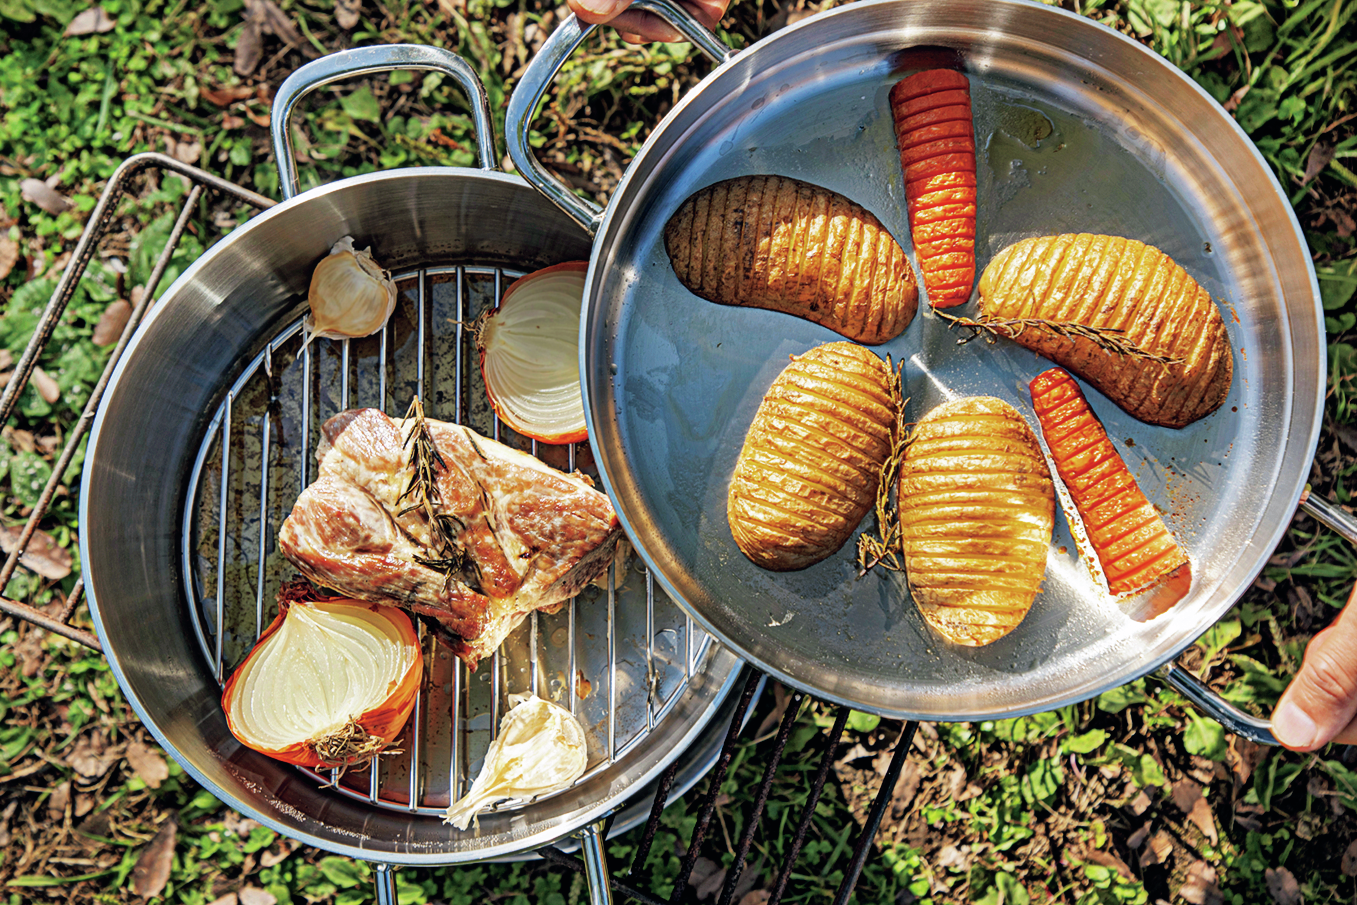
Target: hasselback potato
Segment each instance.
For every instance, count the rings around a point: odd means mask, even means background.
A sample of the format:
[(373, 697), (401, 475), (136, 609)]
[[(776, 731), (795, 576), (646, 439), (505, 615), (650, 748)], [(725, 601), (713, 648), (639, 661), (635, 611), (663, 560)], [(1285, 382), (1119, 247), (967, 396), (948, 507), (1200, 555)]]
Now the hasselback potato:
[(875, 502), (880, 474), (892, 447), (898, 397), (892, 389), (892, 376), (886, 364), (872, 352), (851, 343), (833, 342), (793, 357), (764, 396), (746, 437), (729, 487), (728, 521), (738, 548), (756, 564), (770, 570), (782, 571), (806, 568), (840, 549)]
[(1210, 295), (1163, 251), (1138, 241), (1117, 237), (1080, 234), (1025, 239), (1003, 250), (984, 268), (979, 285), (981, 319), (1037, 319), (1121, 332), (1122, 338), (1150, 355), (1173, 361), (1168, 363), (1104, 349), (1092, 338), (1060, 335), (1037, 325), (1008, 333), (1011, 338), (1082, 377), (1135, 418), (1156, 425), (1180, 428), (1216, 410), (1227, 396), (1232, 378), (1232, 357), (1224, 322)]
[(685, 200), (664, 227), (665, 247), (677, 278), (694, 294), (716, 303), (776, 310), (802, 317), (861, 343), (880, 344), (900, 335), (916, 314), (918, 291), (914, 273), (900, 245), (871, 213), (838, 193), (802, 181), (776, 176), (748, 176), (726, 180), (700, 190)]
[(969, 397), (952, 401), (933, 410), (917, 424), (900, 467), (898, 502), (907, 578), (914, 600), (925, 620), (947, 640), (974, 647), (995, 641), (1017, 626), (1028, 612), (1043, 580), (1054, 521), (1054, 492), (1049, 470), (1033, 433), (1021, 415), (1007, 403), (990, 397)]

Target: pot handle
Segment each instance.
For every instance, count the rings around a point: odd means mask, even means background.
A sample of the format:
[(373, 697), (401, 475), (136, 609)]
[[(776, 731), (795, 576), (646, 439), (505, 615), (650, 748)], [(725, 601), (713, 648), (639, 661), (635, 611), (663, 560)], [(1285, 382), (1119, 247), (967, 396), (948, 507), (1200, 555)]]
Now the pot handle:
[(1320, 497), (1311, 496), (1308, 484), (1300, 498), (1300, 508), (1320, 523), (1344, 537), (1350, 544), (1357, 545), (1357, 518)]
[[(572, 15), (556, 28), (530, 63), (512, 94), (507, 109), (505, 130), (509, 155), (520, 175), (593, 236), (603, 220), (603, 209), (574, 194), (571, 188), (551, 174), (537, 161), (527, 140), (532, 119), (545, 92), (565, 62), (597, 26), (584, 23)], [(718, 64), (726, 62), (736, 54), (699, 21), (679, 5), (669, 0), (634, 0), (632, 8), (656, 14), (678, 30), (700, 50)]]
[(450, 51), (424, 45), (393, 44), (348, 49), (319, 58), (295, 70), (281, 85), (272, 104), (270, 128), (274, 156), (280, 179), (280, 187), (284, 200), (299, 194), (298, 178), (289, 126), (291, 115), (298, 101), (310, 91), (341, 79), (386, 71), (412, 69), (437, 71), (450, 76), (463, 88), (469, 98), (481, 169), (492, 170), (496, 168), (493, 128), (489, 113), (488, 96), (474, 69), (463, 59)]

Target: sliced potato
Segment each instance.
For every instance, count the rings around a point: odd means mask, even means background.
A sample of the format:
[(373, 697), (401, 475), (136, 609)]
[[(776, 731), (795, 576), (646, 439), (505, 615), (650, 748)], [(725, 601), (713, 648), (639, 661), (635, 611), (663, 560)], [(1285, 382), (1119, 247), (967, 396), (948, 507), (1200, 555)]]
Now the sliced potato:
[(693, 293), (715, 303), (783, 311), (820, 324), (858, 342), (877, 345), (900, 335), (916, 314), (918, 293), (914, 271), (899, 244), (870, 212), (836, 192), (801, 181), (777, 176), (746, 176), (719, 182), (698, 191), (683, 202), (664, 228), (665, 247), (677, 278)]
[(888, 366), (872, 352), (848, 342), (833, 342), (794, 357), (766, 392), (744, 441), (728, 492), (728, 521), (738, 548), (758, 566), (777, 571), (801, 569), (820, 561), (841, 548), (874, 503), (882, 469), (891, 450), (897, 407)]
[(989, 397), (968, 397), (939, 406), (917, 424), (901, 464), (898, 497), (907, 578), (917, 606), (926, 621), (948, 640), (971, 647), (991, 643), (1018, 626), (1029, 610), (1043, 580), (1054, 523), (1054, 488), (1046, 462), (1027, 421), (1008, 403)]
[(1028, 327), (1010, 337), (1082, 377), (1135, 418), (1156, 425), (1180, 428), (1216, 410), (1226, 398), (1232, 381), (1232, 356), (1223, 319), (1211, 296), (1177, 264), (1158, 249), (1135, 240), (1109, 236), (1078, 234), (1025, 239), (1003, 250), (986, 266), (979, 283), (979, 310), (983, 317), (994, 319), (1033, 318), (1121, 331), (1126, 340), (1153, 355), (1178, 362), (1169, 364), (1107, 351), (1088, 338), (1061, 336), (1040, 327)]

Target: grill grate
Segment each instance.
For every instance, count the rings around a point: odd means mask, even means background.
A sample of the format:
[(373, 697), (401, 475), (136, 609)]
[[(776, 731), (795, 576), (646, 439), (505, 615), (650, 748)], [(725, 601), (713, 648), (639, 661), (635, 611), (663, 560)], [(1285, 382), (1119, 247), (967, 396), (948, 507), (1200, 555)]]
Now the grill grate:
[[(558, 448), (522, 437), (500, 423), (486, 401), (470, 327), (477, 315), (496, 304), (518, 273), (499, 267), (429, 267), (397, 275), (398, 311), (379, 335), (356, 340), (317, 340), (303, 346), (300, 318), (285, 326), (245, 368), (212, 418), (193, 470), (184, 520), (183, 562), (199, 641), (220, 683), (238, 666), (277, 611), (275, 593), (295, 572), (276, 547), (277, 532), (299, 494), (314, 477), (314, 455), (324, 420), (350, 407), (373, 406), (399, 417), (418, 393), (429, 417), (463, 424), (565, 470), (591, 470), (587, 443)], [(533, 692), (568, 707), (585, 727), (590, 756), (587, 776), (615, 762), (649, 734), (677, 702), (711, 644), (711, 639), (658, 590), (638, 562), (610, 567), (605, 588), (589, 588), (555, 614), (533, 613), (477, 672), (470, 672), (421, 629), (429, 672), (399, 753), (379, 758), (378, 768), (310, 774), (376, 806), (436, 815), (467, 791), (496, 732), (510, 693)]]

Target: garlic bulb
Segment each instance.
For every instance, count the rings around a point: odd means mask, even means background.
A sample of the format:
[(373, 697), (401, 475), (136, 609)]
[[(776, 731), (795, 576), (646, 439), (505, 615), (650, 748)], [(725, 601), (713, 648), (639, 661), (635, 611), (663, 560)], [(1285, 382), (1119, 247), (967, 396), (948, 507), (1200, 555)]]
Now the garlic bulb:
[(316, 336), (337, 339), (367, 336), (381, 329), (394, 311), (397, 298), (396, 284), (374, 259), (369, 249), (355, 251), (352, 237), (346, 236), (334, 244), (329, 255), (320, 262), (313, 273), (308, 294), (311, 310), (303, 323), (307, 343)]
[(468, 794), (448, 808), (444, 820), (465, 831), (476, 814), (488, 805), (503, 799), (532, 800), (569, 787), (585, 772), (588, 759), (584, 732), (576, 718), (566, 709), (535, 696), (515, 694), (509, 696), (511, 708), (501, 721), (499, 734), (487, 750), (483, 765)]

